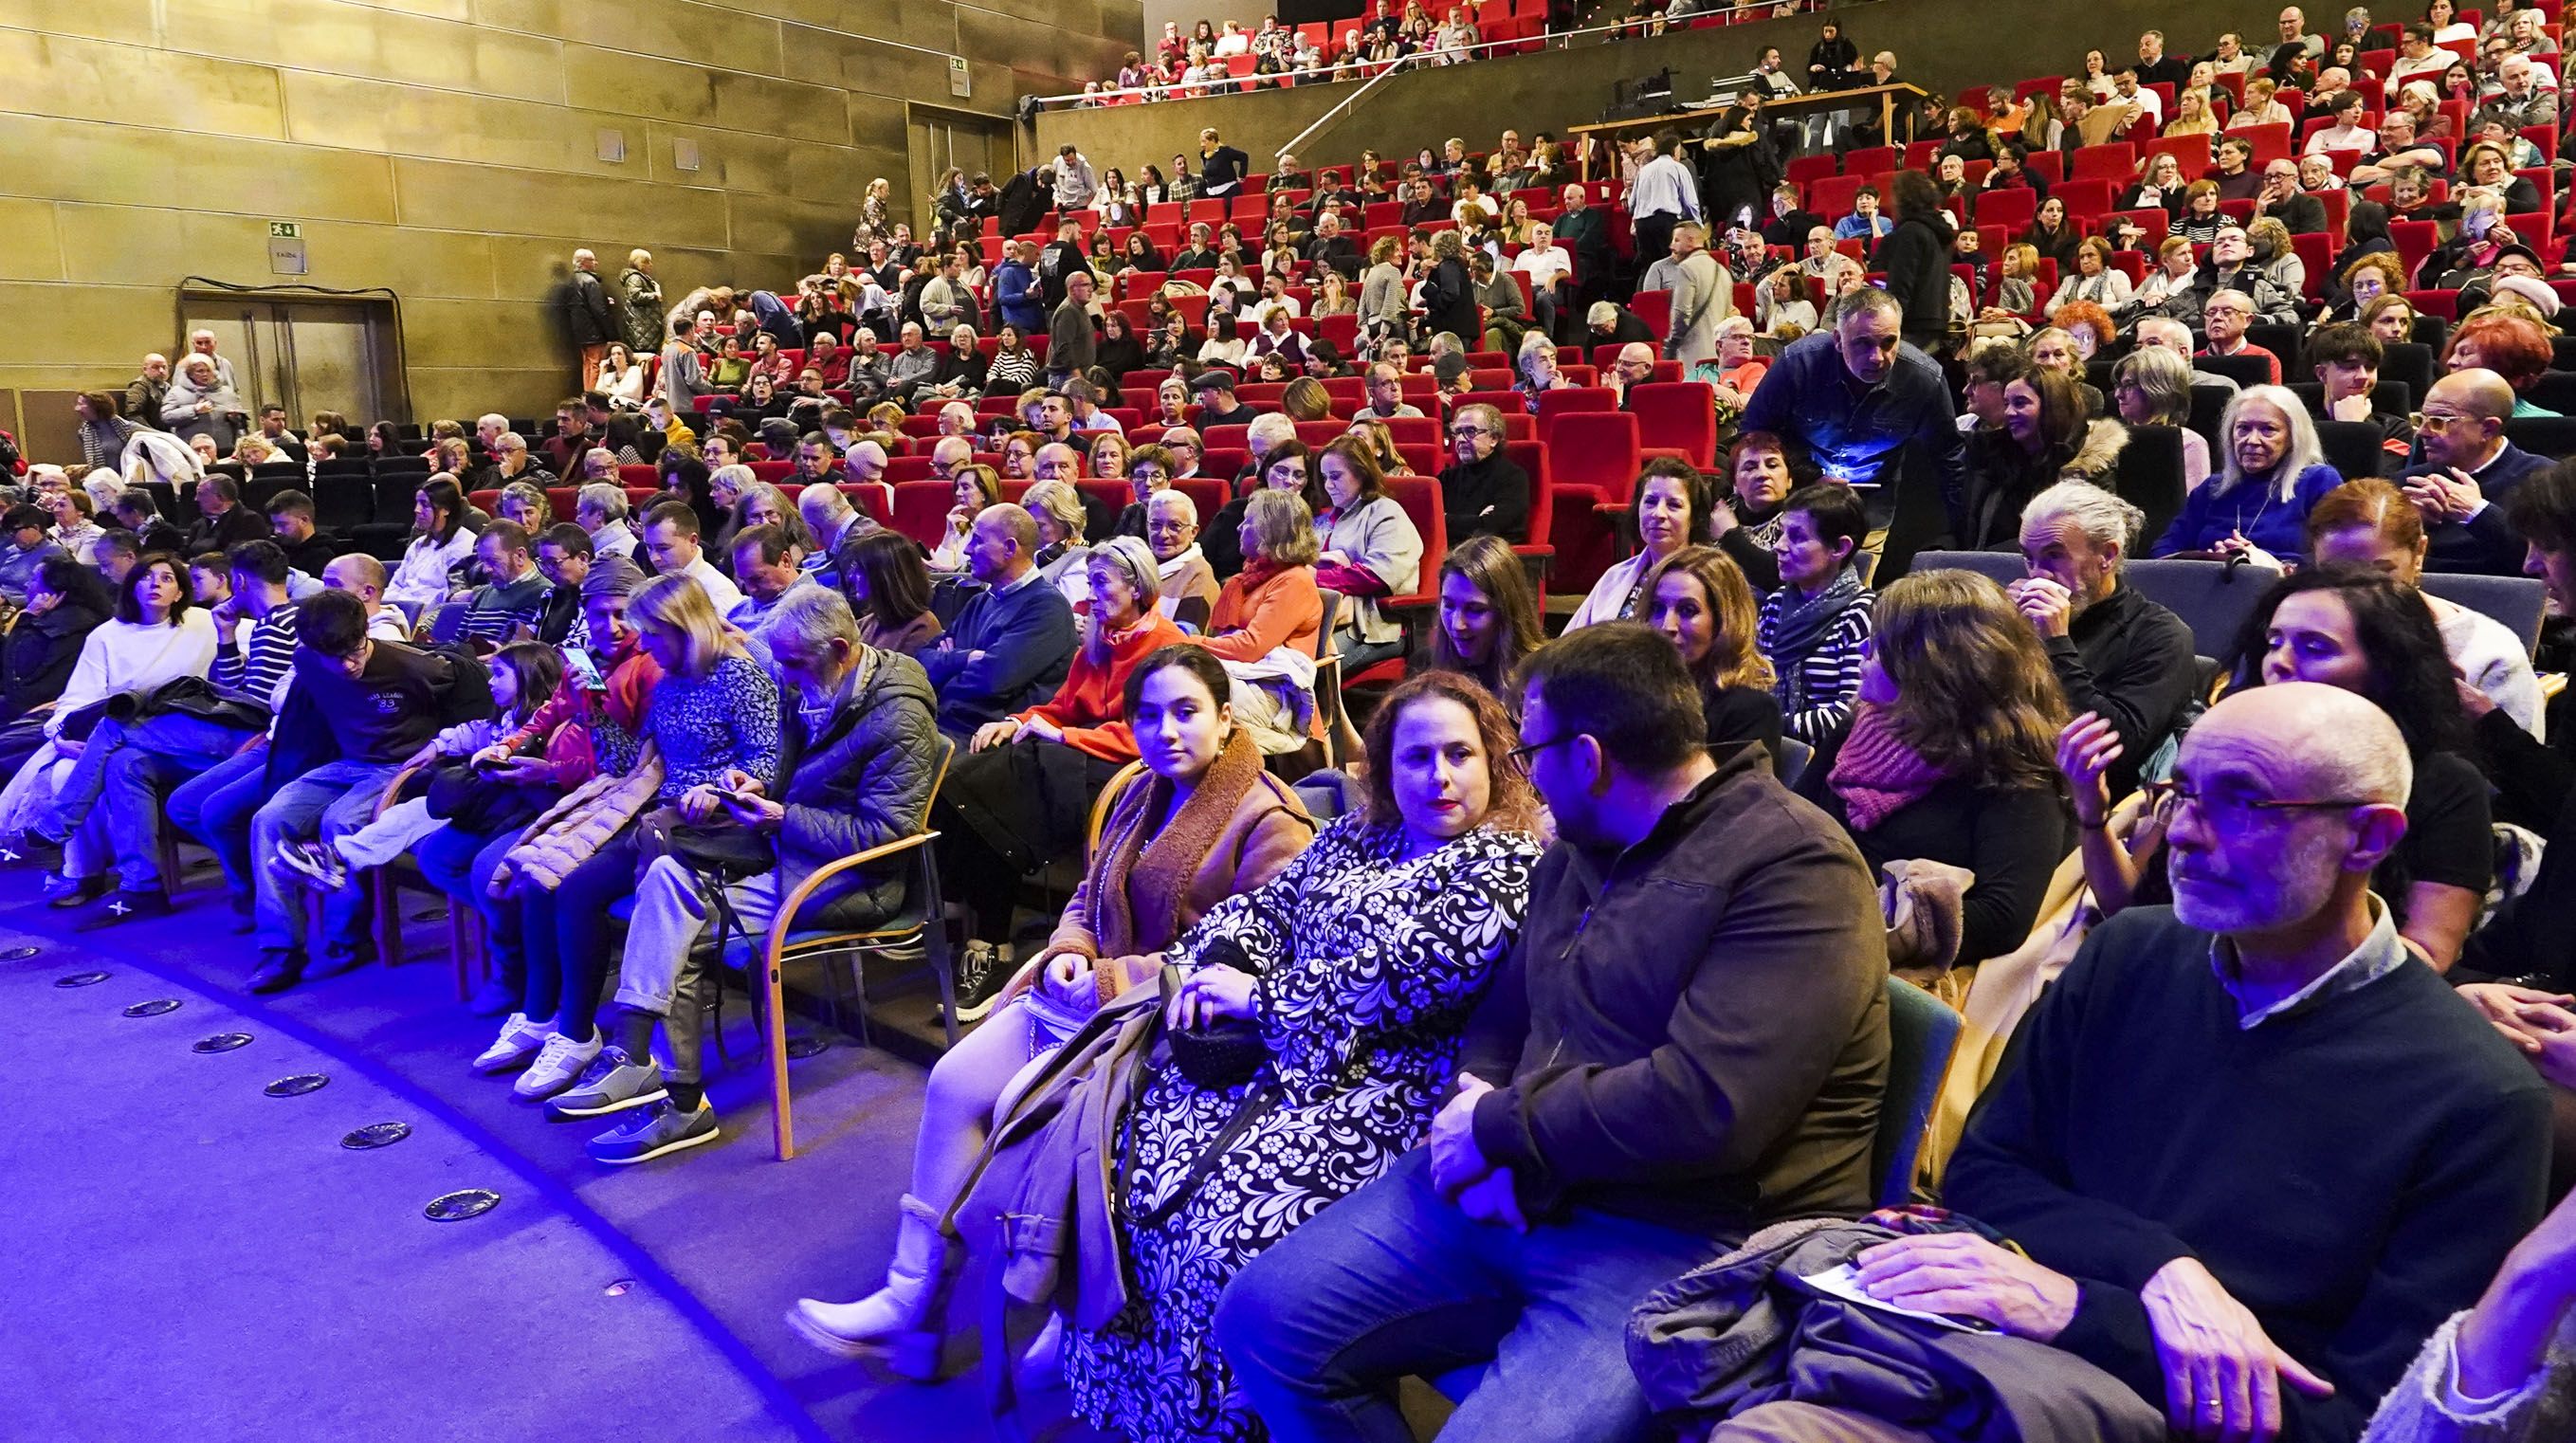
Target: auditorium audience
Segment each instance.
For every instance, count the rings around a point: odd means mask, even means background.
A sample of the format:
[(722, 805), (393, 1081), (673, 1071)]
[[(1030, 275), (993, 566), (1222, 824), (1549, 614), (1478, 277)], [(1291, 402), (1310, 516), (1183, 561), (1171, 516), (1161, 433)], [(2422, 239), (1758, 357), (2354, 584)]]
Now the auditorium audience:
[(2051, 874), (2074, 843), (2061, 781), (2053, 765), (2054, 739), (2066, 720), (2066, 700), (2037, 633), (1998, 585), (1969, 571), (1932, 571), (1909, 574), (1878, 595), (1855, 708), (1847, 725), (1820, 737), (1798, 788), (1844, 825), (1874, 869), (1903, 859), (1961, 869), (1954, 962), (1969, 965), (2017, 946), (2035, 921)]
[(1757, 648), (1758, 605), (1751, 587), (1730, 558), (1717, 548), (1695, 544), (1665, 559), (1653, 569), (1637, 618), (1673, 642), (1701, 691), (1706, 727), (1704, 742), (1721, 758), (1741, 746), (1758, 743), (1775, 762), (1781, 757), (1781, 716), (1770, 665)]
[[(1184, 636), (1158, 609), (1159, 572), (1144, 542), (1119, 536), (1092, 549), (1086, 564), (1090, 605), (1080, 619), (1081, 638), (1063, 680), (1046, 701), (977, 727), (938, 796), (943, 875), (971, 917), (970, 943), (1006, 960), (995, 945), (1010, 937), (1011, 898), (1019, 878), (1047, 864), (1079, 854), (1091, 805), (1117, 769), (1136, 759), (1137, 749), (1122, 708), (1127, 674), (1147, 656)], [(969, 958), (961, 970), (999, 984), (1009, 972)]]
[[(1509, 721), (1496, 701), (1459, 677), (1435, 673), (1400, 686), (1371, 724), (1368, 809), (1331, 826), (1268, 886), (1213, 907), (1172, 951), (1177, 984), (1164, 987), (1163, 1020), (1176, 1037), (1254, 1022), (1269, 1054), (1253, 1072), (1277, 1090), (1271, 1103), (1229, 1128), (1221, 1101), (1241, 1083), (1186, 1062), (1141, 1069), (1107, 1061), (1042, 1077), (1031, 1095), (1063, 1106), (1106, 1085), (1137, 1089), (1124, 1114), (1135, 1144), (1113, 1168), (1108, 1187), (1118, 1202), (1117, 1245), (1142, 1283), (1115, 1314), (1078, 1318), (1065, 1329), (1064, 1366), (1076, 1409), (1094, 1424), (1146, 1437), (1251, 1426), (1211, 1332), (1228, 1279), (1325, 1205), (1411, 1158), (1457, 1056), (1460, 1034), (1515, 935), (1536, 854), (1534, 799), (1509, 753)], [(1149, 1009), (1126, 1009), (1150, 1026)]]
[[(2120, 1421), (2118, 1436), (2152, 1436), (2159, 1419), (2192, 1436), (2353, 1438), (2423, 1337), (2475, 1295), (2539, 1214), (2547, 1103), (2527, 1066), (2404, 949), (2369, 875), (2407, 838), (2411, 746), (2396, 724), (2349, 690), (2293, 681), (2227, 697), (2193, 727), (2160, 802), (2176, 857), (2172, 907), (2131, 909), (2095, 927), (2071, 967), (2038, 999), (1942, 1177), (1943, 1206), (2012, 1240), (2010, 1252), (1974, 1231), (1898, 1239), (1860, 1253), (1857, 1285), (1876, 1298), (1977, 1318), (2007, 1336), (2057, 1346), (2127, 1387), (2058, 1369), (2031, 1377), (2041, 1396)], [(2324, 1188), (2303, 1204), (2267, 1181), (2294, 1174)], [(1727, 1424), (1716, 1438), (1800, 1436)], [(2261, 1070), (2263, 1087), (2232, 1085), (2245, 1068)]]
[[(611, 1031), (577, 1081), (548, 1105), (557, 1117), (582, 1117), (640, 1107), (634, 1116), (591, 1141), (588, 1151), (603, 1164), (636, 1164), (714, 1139), (718, 1133), (699, 1069), (701, 1013), (674, 1005), (696, 967), (695, 944), (717, 919), (715, 889), (720, 889), (725, 926), (761, 933), (805, 878), (829, 862), (912, 835), (920, 826), (945, 749), (932, 720), (935, 698), (917, 662), (863, 645), (847, 601), (829, 589), (807, 585), (786, 596), (767, 635), (781, 700), (775, 781), (766, 781), (737, 766), (680, 794), (677, 812), (699, 832), (686, 848), (654, 855), (634, 878), (635, 911), (624, 944)], [(905, 867), (900, 859), (839, 873), (804, 900), (797, 919), (803, 926), (855, 931), (886, 919), (904, 903)], [(666, 1075), (649, 1050), (656, 1026), (666, 1032), (673, 1065)]]
[(1408, 596), (1419, 590), (1423, 540), (1403, 506), (1392, 495), (1377, 460), (1366, 444), (1347, 436), (1329, 443), (1314, 458), (1325, 505), (1313, 515), (1317, 542), (1316, 585), (1341, 595), (1341, 609), (1330, 643), (1347, 676), (1402, 654), (1406, 646), (1403, 625), (1382, 605), (1387, 598)]
[(2292, 392), (2274, 384), (2244, 387), (2228, 405), (2220, 424), (2223, 461), (2217, 472), (2192, 492), (2150, 554), (2159, 558), (2178, 554), (2243, 555), (2258, 563), (2277, 567), (2282, 560), (2295, 561), (2303, 554), (2305, 517), (2311, 506), (2342, 480), (2325, 462), (2311, 414)]
[(376, 813), (388, 780), (443, 727), (476, 718), (490, 706), (481, 670), (460, 667), (452, 655), (370, 636), (364, 603), (344, 592), (325, 591), (296, 607), (293, 678), (266, 754), (266, 783), (249, 830), (258, 965), (245, 985), (254, 993), (279, 993), (304, 981), (340, 975), (373, 959), (374, 945), (364, 931), (360, 896), (353, 888), (326, 893), (318, 922), (320, 953), (315, 956), (297, 874), (281, 854), (286, 845), (316, 837), (328, 844), (363, 827)]
[[(1738, 1443), (1948, 1436), (1912, 1388), (2107, 1437), (2554, 1440), (2576, 1414), (2570, 1207), (2539, 1208), (2576, 1170), (2576, 979), (2559, 933), (2575, 894), (2576, 705), (2543, 702), (2576, 593), (2576, 463), (2557, 464), (2554, 260), (2539, 251), (2560, 64), (2536, 10), (2496, 6), (2474, 65), (2438, 48), (2473, 34), (2441, 0), (2421, 14), (2348, 15), (2194, 58), (2155, 32), (2049, 95), (1935, 98), (1940, 158), (1866, 166), (1871, 205), (1821, 221), (1777, 175), (1798, 127), (1763, 133), (1729, 204), (1769, 194), (1777, 222), (1705, 242), (1698, 179), (1673, 145), (1593, 143), (1589, 195), (1551, 139), (1426, 147), (1416, 166), (1272, 176), (1215, 135), (1134, 187), (1073, 149), (1000, 187), (952, 173), (917, 245), (890, 185), (870, 186), (852, 249), (782, 295), (711, 284), (668, 311), (640, 251), (597, 338), (613, 356), (541, 431), (496, 413), (412, 428), (249, 406), (210, 335), (72, 403), (78, 457), (27, 456), (0, 551), (0, 848), (81, 931), (168, 915), (165, 825), (215, 851), (265, 994), (363, 965), (368, 874), (405, 856), (489, 937), (471, 1008), (501, 1029), (473, 1066), (559, 1118), (607, 1118), (589, 1156), (628, 1165), (719, 1140), (701, 1055), (712, 940), (761, 936), (814, 870), (934, 828), (962, 1038), (933, 1068), (882, 1288), (789, 1315), (810, 1342), (926, 1382), (957, 1368), (952, 1298), (983, 1218), (1011, 1216), (985, 1341), (1066, 1385), (1086, 1422), (1139, 1439), (1402, 1437), (1393, 1380), (1452, 1374), (1456, 1433), (1628, 1441), (1654, 1428)], [(1710, 1358), (1750, 1333), (1658, 1329), (1655, 1307), (1766, 1267), (1774, 1222), (1854, 1263), (1861, 1292), (1983, 1328), (1928, 1372), (1772, 1288), (1760, 1359), (1801, 1379), (1797, 1400), (1711, 1408)], [(1930, 1007), (2034, 958), (2050, 978), (1951, 1070), (1960, 1116), (1912, 1179), (1871, 1171), (1890, 1058), (1887, 965), (1945, 978)], [(1274, 75), (1355, 76), (1272, 20), (1129, 65), (1118, 100), (1225, 91), (1233, 48)], [(2157, 603), (2137, 547), (2273, 567), (2232, 649)], [(1634, 473), (1606, 477), (1530, 417), (1601, 388), (1641, 423)], [(1495, 22), (1379, 3), (1350, 33), (1372, 63), (1455, 50)], [(797, 929), (870, 927), (922, 904), (894, 858), (807, 898)], [(2504, 620), (2417, 589), (2427, 572), (2538, 578), (2550, 611), (2539, 653)], [(1043, 949), (1014, 965), (1028, 877), (1078, 862), (1081, 882)], [(2022, 553), (2018, 580), (1906, 566), (1946, 521), (1952, 545)], [(1828, 26), (1806, 78), (1826, 89), (1895, 75)], [(1240, 194), (1261, 217), (1163, 234), (1153, 207)], [(1720, 389), (1695, 425), (1652, 380), (1657, 346)], [(1387, 696), (1324, 691), (1332, 660), (1411, 673)], [(1551, 644), (1533, 582), (1584, 593)], [(1398, 489), (1442, 513), (1435, 572)], [(1847, 1222), (1908, 1190), (1943, 1216)], [(654, 504), (634, 521), (621, 466), (652, 464)], [(1812, 154), (1872, 138), (1819, 115)], [(1717, 23), (1681, 4), (1628, 28)], [(1127, 484), (1123, 515), (1080, 488)]]

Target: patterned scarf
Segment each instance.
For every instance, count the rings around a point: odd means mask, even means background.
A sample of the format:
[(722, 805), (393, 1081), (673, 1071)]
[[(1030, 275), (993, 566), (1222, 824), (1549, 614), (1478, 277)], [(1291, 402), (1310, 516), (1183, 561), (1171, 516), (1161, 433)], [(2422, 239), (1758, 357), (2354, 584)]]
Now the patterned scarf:
[(1773, 658), (1807, 655), (1835, 620), (1864, 589), (1855, 570), (1845, 567), (1825, 589), (1804, 598), (1792, 587), (1785, 586), (1776, 594), (1777, 603), (1767, 645)]
[(1858, 703), (1851, 726), (1827, 780), (1843, 804), (1854, 830), (1869, 832), (1895, 812), (1920, 799), (1944, 779), (1945, 773), (1918, 753), (1897, 734), (1887, 711), (1871, 703)]

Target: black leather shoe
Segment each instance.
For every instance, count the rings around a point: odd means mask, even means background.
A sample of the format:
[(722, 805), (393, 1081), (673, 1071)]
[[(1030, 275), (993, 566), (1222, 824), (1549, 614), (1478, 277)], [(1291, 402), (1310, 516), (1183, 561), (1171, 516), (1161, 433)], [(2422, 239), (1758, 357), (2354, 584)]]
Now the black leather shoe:
[(261, 955), (261, 963), (246, 982), (247, 990), (257, 995), (271, 995), (285, 991), (298, 984), (303, 979), (304, 959), (302, 954), (290, 949), (265, 949)]

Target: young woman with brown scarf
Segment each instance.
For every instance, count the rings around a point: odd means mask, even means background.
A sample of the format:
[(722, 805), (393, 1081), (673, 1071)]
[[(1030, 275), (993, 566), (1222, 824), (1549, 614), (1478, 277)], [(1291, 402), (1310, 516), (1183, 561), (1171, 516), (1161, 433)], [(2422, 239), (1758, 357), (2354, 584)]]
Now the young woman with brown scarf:
[(1084, 877), (1045, 951), (1015, 977), (992, 1014), (932, 1068), (917, 1145), (911, 1194), (904, 1197), (894, 1256), (880, 1292), (848, 1305), (800, 1299), (788, 1320), (809, 1342), (842, 1356), (882, 1355), (898, 1374), (926, 1378), (937, 1373), (943, 1287), (963, 1261), (938, 1234), (938, 1220), (967, 1178), (993, 1114), (1024, 1068), (1068, 1039), (1101, 1003), (1151, 979), (1163, 952), (1211, 906), (1271, 881), (1305, 848), (1315, 828), (1291, 791), (1266, 772), (1253, 738), (1233, 722), (1224, 667), (1202, 647), (1173, 644), (1145, 657), (1126, 678), (1124, 712), (1146, 770), (1117, 795), (1091, 853)]

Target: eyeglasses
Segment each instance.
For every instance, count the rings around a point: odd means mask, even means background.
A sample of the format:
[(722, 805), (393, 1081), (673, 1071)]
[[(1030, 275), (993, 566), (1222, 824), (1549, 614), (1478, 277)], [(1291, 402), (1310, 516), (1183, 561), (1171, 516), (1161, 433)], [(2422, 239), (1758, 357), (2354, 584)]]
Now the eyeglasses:
[(1578, 739), (1583, 733), (1568, 732), (1546, 740), (1526, 744), (1510, 749), (1507, 755), (1525, 768), (1538, 753), (1562, 744)]
[(1470, 438), (1493, 433), (1479, 427), (1468, 424), (1468, 426), (1452, 426), (1447, 433), (1453, 438)]
[(2366, 798), (2297, 800), (2259, 797), (2236, 792), (2206, 794), (2176, 778), (2145, 783), (2142, 788), (2152, 813), (2169, 823), (2187, 803), (2211, 824), (2223, 830), (2251, 827), (2263, 814), (2305, 810), (2337, 810), (2376, 804)]

